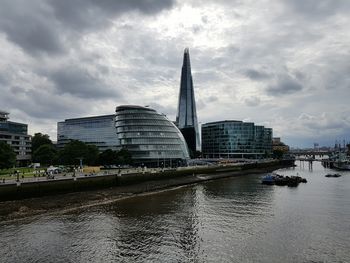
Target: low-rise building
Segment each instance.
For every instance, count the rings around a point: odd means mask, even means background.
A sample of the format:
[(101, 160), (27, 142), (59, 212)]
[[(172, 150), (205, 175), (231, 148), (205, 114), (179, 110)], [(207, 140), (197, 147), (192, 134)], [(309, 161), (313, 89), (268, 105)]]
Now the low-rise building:
[(9, 113), (4, 111), (0, 111), (0, 140), (5, 142), (11, 146), (16, 154), (17, 165), (21, 166), (25, 166), (29, 164), (31, 160), (31, 137), (28, 133), (28, 125), (21, 123), (9, 121)]
[(284, 153), (290, 152), (289, 151), (289, 146), (282, 142), (280, 138), (281, 137), (275, 137), (273, 138), (272, 147), (273, 151), (280, 151)]
[(231, 120), (222, 121), (207, 123), (202, 125), (202, 154), (204, 158), (262, 158), (270, 156), (272, 153), (272, 129), (262, 126), (254, 125), (254, 123)]

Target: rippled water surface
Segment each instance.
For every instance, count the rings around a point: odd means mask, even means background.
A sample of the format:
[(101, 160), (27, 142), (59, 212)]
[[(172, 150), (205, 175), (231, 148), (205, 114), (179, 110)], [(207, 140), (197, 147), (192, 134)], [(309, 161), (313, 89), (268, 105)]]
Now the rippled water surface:
[(339, 178), (324, 178), (325, 174), (330, 171), (315, 163), (312, 172), (305, 163), (304, 168), (285, 169), (278, 171), (285, 175), (298, 174), (308, 179), (308, 184), (301, 184), (296, 188), (260, 185), (261, 175), (251, 175), (218, 180), (157, 193), (149, 195), (140, 196), (117, 202), (112, 205), (104, 205), (73, 213), (55, 216), (42, 216), (31, 220), (0, 224), (0, 262), (350, 262), (350, 172), (340, 172), (344, 175)]

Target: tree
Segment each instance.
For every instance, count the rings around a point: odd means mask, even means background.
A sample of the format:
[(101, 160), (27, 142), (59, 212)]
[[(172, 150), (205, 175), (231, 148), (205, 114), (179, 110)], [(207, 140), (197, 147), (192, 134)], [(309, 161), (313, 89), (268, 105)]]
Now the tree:
[(64, 164), (75, 165), (79, 164), (79, 159), (81, 159), (82, 158), (84, 163), (90, 165), (94, 165), (98, 157), (98, 149), (96, 146), (92, 145), (88, 145), (83, 142), (76, 140), (72, 140), (72, 141), (65, 145), (65, 146), (59, 153), (59, 160)]
[(0, 142), (0, 169), (4, 169), (13, 167), (15, 165), (16, 161), (16, 155), (14, 151), (10, 145), (5, 142)]
[(276, 159), (282, 159), (282, 158), (284, 154), (286, 152), (280, 149), (276, 149), (274, 150), (273, 151), (273, 157)]
[(128, 165), (132, 164), (132, 157), (131, 153), (126, 149), (125, 148), (121, 149), (118, 153), (117, 151), (117, 164), (120, 165)]
[(51, 144), (43, 144), (45, 145), (41, 145), (33, 154), (33, 158), (32, 156), (34, 162), (38, 162), (42, 164), (49, 165), (53, 164), (56, 161), (57, 157), (57, 151), (53, 145)]
[(40, 133), (35, 133), (33, 137), (32, 138), (32, 151), (33, 153), (42, 145), (48, 144), (52, 145), (52, 141), (50, 140), (49, 135)]
[(103, 152), (99, 154), (98, 163), (101, 165), (110, 165), (117, 164), (118, 162), (118, 154), (117, 152), (110, 149), (108, 149)]

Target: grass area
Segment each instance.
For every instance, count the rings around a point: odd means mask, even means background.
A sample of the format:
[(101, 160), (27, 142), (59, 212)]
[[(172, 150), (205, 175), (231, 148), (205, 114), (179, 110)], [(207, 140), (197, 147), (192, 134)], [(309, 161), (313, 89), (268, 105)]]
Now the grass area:
[(11, 174), (14, 174), (14, 171), (18, 171), (21, 178), (23, 174), (24, 177), (33, 177), (34, 175), (34, 169), (32, 168), (22, 167), (20, 168), (16, 168), (4, 169), (0, 169), (0, 177), (1, 179), (5, 178), (11, 178)]
[(19, 167), (21, 168), (16, 168), (4, 169), (0, 169), (0, 175), (4, 175), (13, 173), (15, 170), (20, 171), (18, 172), (22, 174), (23, 172), (26, 173), (31, 173), (35, 170), (33, 168), (23, 167)]

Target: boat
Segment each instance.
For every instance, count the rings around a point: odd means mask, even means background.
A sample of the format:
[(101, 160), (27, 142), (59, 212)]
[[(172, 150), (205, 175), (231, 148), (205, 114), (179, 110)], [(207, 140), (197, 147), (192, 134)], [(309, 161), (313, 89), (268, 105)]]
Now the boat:
[(288, 176), (284, 177), (285, 176), (279, 176), (281, 175), (275, 177), (275, 184), (280, 186), (284, 186), (288, 184), (289, 178)]
[(333, 174), (326, 174), (325, 177), (339, 177), (342, 175), (340, 174), (337, 173)]
[(350, 170), (350, 161), (342, 161), (338, 162), (334, 162), (333, 164), (334, 168), (338, 169), (339, 170)]
[(271, 174), (267, 175), (262, 178), (262, 184), (270, 185), (274, 185), (275, 183), (275, 176)]
[(333, 166), (335, 168), (339, 170), (350, 170), (350, 160), (348, 156), (343, 152), (339, 152), (334, 159)]
[(301, 181), (300, 182), (301, 177), (297, 176), (291, 176), (288, 181), (287, 185), (289, 186), (287, 187), (297, 187)]

